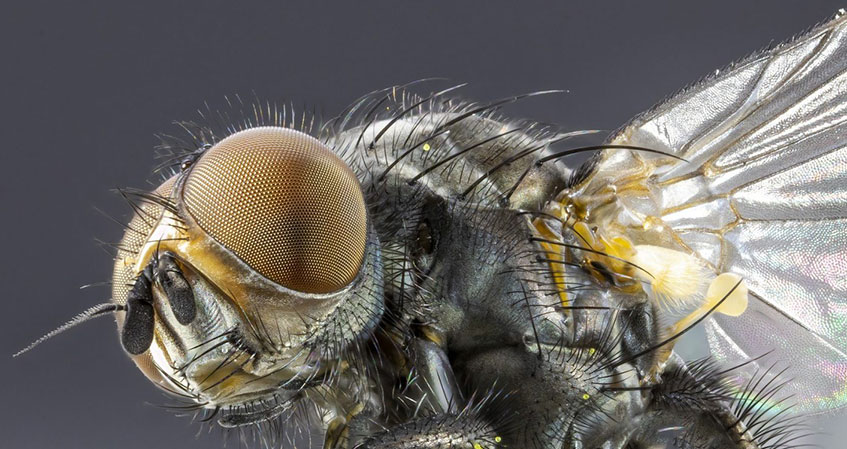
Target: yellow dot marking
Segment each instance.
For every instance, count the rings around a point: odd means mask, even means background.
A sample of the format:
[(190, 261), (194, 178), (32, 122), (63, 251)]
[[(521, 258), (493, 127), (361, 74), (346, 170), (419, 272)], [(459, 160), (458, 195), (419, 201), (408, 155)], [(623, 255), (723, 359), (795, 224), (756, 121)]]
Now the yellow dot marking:
[(494, 440), (496, 443), (500, 443), (502, 440), (503, 439), (499, 436), (495, 436)]
[(473, 445), (474, 449), (483, 449), (483, 448), (480, 444), (475, 442), (474, 444), (473, 442)]
[(589, 351), (588, 351), (590, 355), (591, 355), (595, 354), (596, 350), (596, 349), (592, 347), (593, 348), (589, 348)]
[(590, 397), (590, 395), (586, 393), (582, 395), (582, 399), (584, 400), (588, 400)]
[(428, 143), (424, 143), (423, 148), (422, 146), (423, 151), (429, 151), (431, 149), (431, 145)]

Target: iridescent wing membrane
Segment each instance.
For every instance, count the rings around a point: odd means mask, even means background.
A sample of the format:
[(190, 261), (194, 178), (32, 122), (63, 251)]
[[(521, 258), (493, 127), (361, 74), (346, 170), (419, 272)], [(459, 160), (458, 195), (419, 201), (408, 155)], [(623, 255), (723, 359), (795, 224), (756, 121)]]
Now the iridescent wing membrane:
[[(799, 409), (808, 412), (844, 407), (847, 402), (847, 169), (847, 19), (843, 11), (832, 20), (788, 42), (748, 58), (684, 90), (636, 118), (612, 136), (609, 143), (644, 147), (677, 155), (686, 161), (642, 151), (608, 149), (599, 155), (593, 174), (578, 186), (578, 194), (587, 197), (612, 190), (615, 200), (602, 219), (625, 224), (634, 238), (661, 235), (662, 244), (693, 253), (707, 262), (717, 273), (732, 272), (743, 277), (750, 289), (749, 309), (738, 318), (715, 316), (706, 319), (706, 331), (713, 356), (731, 365), (770, 353), (739, 370), (739, 383), (768, 368), (773, 359), (791, 365), (789, 388)], [(648, 228), (661, 233), (646, 234)]]

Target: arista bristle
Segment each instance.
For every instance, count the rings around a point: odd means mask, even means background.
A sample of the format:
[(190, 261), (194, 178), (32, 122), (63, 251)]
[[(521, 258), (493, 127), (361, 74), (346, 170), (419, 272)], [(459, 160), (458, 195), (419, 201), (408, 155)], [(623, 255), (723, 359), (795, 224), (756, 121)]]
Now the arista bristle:
[(13, 354), (13, 357), (17, 357), (31, 350), (42, 343), (70, 329), (97, 317), (102, 316), (120, 311), (126, 311), (125, 307), (121, 305), (113, 303), (104, 303), (92, 307), (77, 315), (69, 321), (39, 338), (26, 347)]

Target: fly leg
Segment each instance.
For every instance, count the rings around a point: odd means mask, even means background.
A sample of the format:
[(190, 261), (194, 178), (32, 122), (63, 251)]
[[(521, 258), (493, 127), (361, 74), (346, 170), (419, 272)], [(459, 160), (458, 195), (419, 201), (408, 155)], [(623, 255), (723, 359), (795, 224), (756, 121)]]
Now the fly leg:
[(406, 419), (365, 436), (355, 438), (352, 447), (358, 449), (447, 448), (490, 449), (500, 447), (501, 436), (485, 415), (484, 408), (489, 404), (484, 400), (475, 404), (473, 398), (465, 399), (458, 385), (451, 366), (442, 348), (427, 339), (415, 338), (410, 344), (409, 351), (412, 368), (407, 378), (407, 384), (399, 394), (399, 403), (405, 410)]
[(391, 428), (367, 439), (353, 448), (355, 449), (484, 449), (503, 447), (499, 443), (500, 439), (493, 428), (473, 412), (456, 414), (444, 414), (423, 418), (416, 419)]
[(772, 406), (767, 403), (774, 400), (774, 394), (779, 390), (780, 382), (774, 378), (761, 377), (761, 383), (754, 380), (750, 385), (760, 385), (740, 394), (740, 403), (728, 388), (725, 373), (707, 359), (691, 363), (688, 367), (675, 353), (670, 359), (662, 377), (662, 381), (651, 390), (651, 402), (646, 412), (636, 420), (631, 445), (638, 448), (673, 442), (676, 446), (709, 449), (760, 449), (764, 447), (782, 447), (781, 443), (773, 446), (769, 446), (790, 437), (794, 422), (781, 420), (778, 413), (768, 416)]

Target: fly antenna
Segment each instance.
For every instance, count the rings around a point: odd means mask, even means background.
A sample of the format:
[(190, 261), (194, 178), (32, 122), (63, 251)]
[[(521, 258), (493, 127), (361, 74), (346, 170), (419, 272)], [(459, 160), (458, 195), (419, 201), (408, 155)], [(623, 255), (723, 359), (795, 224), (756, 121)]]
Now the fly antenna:
[(59, 327), (39, 338), (23, 349), (12, 355), (12, 357), (17, 357), (29, 351), (45, 341), (67, 330), (92, 319), (100, 316), (126, 310), (126, 306), (113, 303), (103, 303), (94, 306), (77, 315), (73, 318)]

